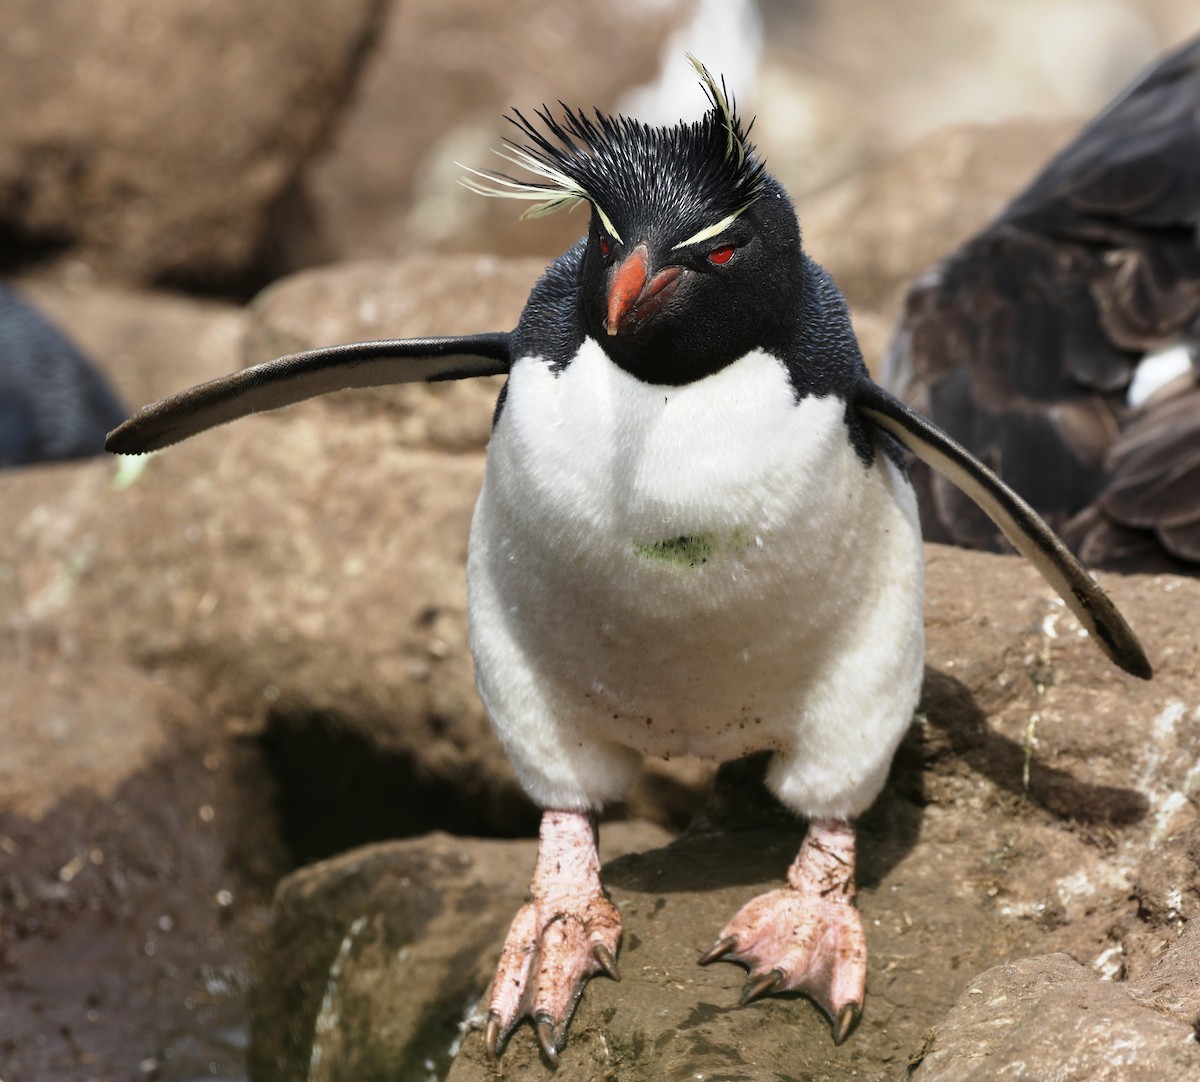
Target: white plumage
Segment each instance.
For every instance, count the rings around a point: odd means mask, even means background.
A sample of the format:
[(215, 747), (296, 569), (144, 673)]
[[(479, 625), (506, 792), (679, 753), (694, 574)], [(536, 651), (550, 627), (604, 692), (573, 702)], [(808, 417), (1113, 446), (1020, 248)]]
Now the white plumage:
[(472, 640), (480, 694), (524, 786), (543, 807), (593, 809), (624, 794), (640, 755), (693, 755), (724, 760), (766, 748), (778, 753), (769, 781), (787, 805), (808, 816), (850, 816), (863, 811), (881, 788), (891, 756), (912, 715), (922, 674), (922, 567), (915, 498), (897, 466), (881, 452), (866, 466), (848, 440), (843, 399), (796, 396), (780, 361), (758, 350), (705, 379), (678, 388), (644, 383), (618, 368), (592, 339), (574, 361), (558, 373), (537, 358), (520, 358), (511, 369), (509, 392), (489, 448), (487, 472), (472, 528), (468, 570)]

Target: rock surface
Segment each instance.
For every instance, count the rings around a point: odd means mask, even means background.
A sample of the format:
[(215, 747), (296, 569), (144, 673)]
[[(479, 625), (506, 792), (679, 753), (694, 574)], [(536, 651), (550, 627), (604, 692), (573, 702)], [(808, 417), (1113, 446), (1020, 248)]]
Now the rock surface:
[(0, 15), (0, 38), (5, 44), (0, 86), (7, 118), (0, 144), (0, 227), (30, 247), (74, 248), (106, 273), (141, 282), (172, 282), (224, 287), (288, 262), (271, 248), (287, 241), (274, 227), (306, 164), (337, 114), (384, 6), (381, 0), (269, 0), (249, 6), (230, 0), (196, 4), (188, 0), (125, 0), (79, 5), (67, 0), (13, 0)]
[[(452, 1046), (462, 1042), (458, 1024), (488, 978), (487, 968), (506, 932), (511, 915), (523, 900), (536, 849), (535, 841), (485, 841), (432, 834), (419, 839), (364, 848), (300, 870), (282, 882), (276, 894), (270, 938), (261, 954), (261, 979), (250, 1000), (254, 1024), (250, 1058), (251, 1074), (261, 1079), (302, 1077), (307, 1069), (314, 1080), (420, 1077), (427, 1060), (444, 1065)], [(621, 822), (604, 832), (603, 855), (609, 859), (628, 851), (664, 844), (670, 834), (647, 823)]]
[(306, 176), (305, 191), (325, 246), (334, 258), (394, 257), (425, 252), (432, 246), (470, 251), (558, 253), (587, 227), (581, 213), (522, 223), (518, 203), (479, 199), (458, 185), (462, 164), (485, 169), (497, 163), (492, 152), (509, 132), (503, 117), (514, 105), (525, 112), (560, 99), (578, 106), (612, 108), (620, 93), (655, 76), (666, 34), (686, 16), (689, 5), (677, 0), (621, 5), (617, 16), (607, 0), (583, 0), (567, 5), (548, 0), (513, 0), (500, 6), (474, 0), (403, 0), (392, 5), (373, 51), (365, 57), (359, 87), (328, 145)]
[[(1143, 978), (1125, 983), (1104, 981), (1063, 953), (1002, 964), (977, 977), (942, 1022), (927, 1035), (921, 1052), (909, 1063), (912, 1082), (977, 1082), (1008, 1077), (1085, 1079), (1096, 1082), (1188, 1078), (1200, 1071), (1200, 1048), (1194, 1027), (1200, 996), (1196, 975), (1200, 959), (1200, 927), (1193, 926)], [(1162, 992), (1168, 991), (1168, 1003), (1162, 1003)]]
[[(6, 794), (0, 822), (6, 1044), (0, 1042), (0, 1078), (72, 1078), (96, 1061), (118, 1079), (129, 1064), (209, 1063), (238, 1078), (246, 950), (265, 926), (268, 889), (291, 866), (373, 840), (447, 827), (466, 833), (529, 833), (535, 824), (475, 698), (466, 650), (462, 559), (492, 395), (466, 388), (453, 405), (405, 401), (403, 389), (347, 395), (244, 421), (154, 457), (126, 488), (109, 461), (0, 475), (10, 529), (0, 536), (0, 630), (10, 735), (0, 766)], [(799, 839), (792, 826), (749, 835), (701, 834), (617, 866), (609, 878), (627, 916), (625, 981), (585, 996), (562, 1071), (585, 1076), (706, 1066), (733, 1047), (750, 1079), (766, 1063), (804, 1065), (813, 1077), (897, 1073), (922, 1047), (922, 1036), (990, 965), (1057, 952), (1133, 983), (1163, 961), (1200, 902), (1193, 768), (1200, 737), (1194, 616), (1200, 583), (1163, 577), (1105, 579), (1145, 641), (1158, 673), (1147, 685), (1113, 671), (1030, 569), (1015, 560), (936, 548), (929, 547), (929, 672), (922, 714), (864, 831), (863, 898), (873, 956), (868, 1014), (852, 1043), (833, 1050), (825, 1023), (803, 1002), (781, 1000), (733, 1011), (741, 974), (730, 965), (694, 970), (692, 959), (740, 902), (780, 875)], [(131, 383), (149, 397), (271, 352), (331, 339), (509, 326), (538, 263), (464, 260), (357, 265), (305, 274), (266, 294), (250, 312), (35, 282), (36, 293), (86, 342), (119, 345)], [(421, 1011), (482, 993), (500, 935), (529, 876), (528, 846), (513, 858), (494, 858), (496, 897), (454, 964), (437, 962), (415, 1007), (382, 996), (380, 1010)], [(695, 810), (708, 770), (672, 762), (635, 795), (630, 808), (678, 827)], [(370, 868), (387, 868), (386, 849), (362, 867), (362, 908), (386, 943), (394, 893), (371, 898)], [(60, 979), (82, 955), (95, 958), (86, 1005), (76, 1010)], [(466, 1034), (454, 1077), (486, 1071), (478, 1033)], [(536, 1068), (530, 1033), (520, 1031), (504, 1063)], [(289, 1031), (293, 1056), (315, 1019), (297, 1014)], [(331, 1027), (326, 1062), (333, 1073), (343, 1035)], [(1173, 976), (1160, 982), (1164, 1002), (1185, 994)]]

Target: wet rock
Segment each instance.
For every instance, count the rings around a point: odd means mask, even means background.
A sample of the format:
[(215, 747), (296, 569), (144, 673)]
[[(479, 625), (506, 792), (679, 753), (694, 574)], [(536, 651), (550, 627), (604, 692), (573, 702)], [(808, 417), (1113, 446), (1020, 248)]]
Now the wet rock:
[(186, 680), (158, 681), (119, 662), (23, 655), (0, 674), (6, 735), (0, 755), (3, 790), (0, 819), (0, 1077), (13, 1080), (121, 1080), (138, 1077), (244, 1079), (246, 944), (264, 929), (270, 887), (285, 867), (268, 786), (250, 745), (233, 743), (191, 711)]
[(0, 226), (31, 249), (73, 247), (106, 273), (145, 283), (166, 281), (230, 288), (282, 260), (274, 228), (304, 166), (337, 114), (382, 6), (379, 0), (271, 2), (250, 6), (227, 0), (197, 6), (185, 0), (169, 0), (151, 5), (129, 0), (81, 7), (66, 0), (20, 0), (5, 6), (0, 22), (5, 62), (0, 68), (0, 96), (6, 103), (7, 121), (0, 142)]

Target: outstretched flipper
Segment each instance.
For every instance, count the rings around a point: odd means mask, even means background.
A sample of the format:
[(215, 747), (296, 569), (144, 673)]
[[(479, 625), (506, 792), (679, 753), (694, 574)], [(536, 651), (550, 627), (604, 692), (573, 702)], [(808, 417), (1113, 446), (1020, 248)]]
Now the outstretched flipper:
[(951, 481), (981, 507), (1015, 548), (1031, 562), (1058, 593), (1113, 662), (1128, 673), (1149, 680), (1153, 670), (1136, 635), (1104, 592), (1031, 506), (1006, 485), (996, 475), (947, 434), (873, 382), (863, 380), (856, 388), (854, 404), (858, 411), (899, 440), (915, 456)]
[(338, 390), (419, 382), (432, 382), (508, 373), (511, 363), (509, 333), (500, 332), (468, 336), (394, 340), (346, 344), (287, 355), (199, 385), (145, 407), (107, 435), (106, 450), (122, 454), (143, 454), (174, 444), (209, 429), (253, 413), (269, 411)]

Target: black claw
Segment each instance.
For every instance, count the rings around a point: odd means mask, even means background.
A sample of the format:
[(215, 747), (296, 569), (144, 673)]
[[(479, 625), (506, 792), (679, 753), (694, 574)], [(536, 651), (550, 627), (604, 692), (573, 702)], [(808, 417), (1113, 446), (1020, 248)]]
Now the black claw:
[(498, 1059), (501, 1049), (501, 1037), (500, 1024), (498, 1015), (490, 1013), (485, 1032), (485, 1045), (488, 1056), (493, 1061)]
[(713, 947), (699, 958), (698, 963), (702, 965), (706, 965), (723, 957), (735, 948), (737, 944), (736, 937), (728, 936), (715, 943)]
[(543, 1015), (535, 1019), (538, 1041), (547, 1060), (552, 1067), (558, 1067), (558, 1054), (557, 1039), (553, 1020), (547, 1016)]
[(773, 969), (768, 972), (753, 976), (748, 980), (744, 988), (740, 1003), (744, 1005), (761, 996), (769, 994), (774, 991), (783, 983), (784, 975), (779, 969)]
[(841, 1045), (855, 1028), (861, 1016), (861, 1006), (853, 1001), (844, 1005), (838, 1014), (834, 1024), (833, 1037), (835, 1045)]
[(603, 972), (611, 979), (619, 982), (621, 979), (616, 960), (611, 951), (602, 943), (595, 943), (592, 950), (593, 956)]

